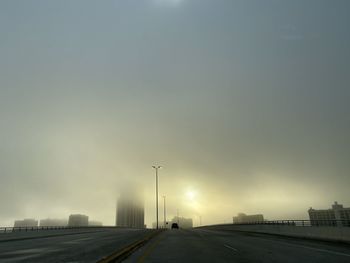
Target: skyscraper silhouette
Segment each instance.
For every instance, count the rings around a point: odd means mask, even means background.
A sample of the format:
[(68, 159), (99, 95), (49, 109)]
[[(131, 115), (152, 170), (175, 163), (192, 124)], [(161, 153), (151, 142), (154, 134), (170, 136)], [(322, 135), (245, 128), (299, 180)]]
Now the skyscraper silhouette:
[(144, 228), (144, 206), (143, 201), (139, 194), (135, 191), (128, 192), (124, 191), (120, 196), (117, 203), (116, 216), (116, 226), (135, 228)]

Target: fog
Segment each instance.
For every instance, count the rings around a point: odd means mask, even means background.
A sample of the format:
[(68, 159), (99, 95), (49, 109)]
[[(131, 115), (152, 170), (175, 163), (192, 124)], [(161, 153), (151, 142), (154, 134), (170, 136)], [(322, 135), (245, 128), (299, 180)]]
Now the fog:
[(350, 109), (349, 104), (350, 36), (348, 30), (350, 1), (224, 1), (195, 0), (93, 1), (24, 1), (2, 0), (0, 6), (0, 225), (12, 225), (15, 219), (30, 218), (68, 218), (69, 214), (82, 213), (109, 226), (115, 224), (116, 200), (126, 185), (137, 185), (145, 197), (145, 222), (149, 227), (155, 220), (155, 173), (151, 165), (161, 165), (159, 172), (160, 219), (162, 219), (162, 196), (166, 195), (168, 220), (177, 214), (192, 218), (197, 226), (201, 215), (203, 224), (230, 222), (237, 213), (262, 213), (266, 219), (308, 219), (307, 208), (327, 208), (336, 200), (349, 208)]

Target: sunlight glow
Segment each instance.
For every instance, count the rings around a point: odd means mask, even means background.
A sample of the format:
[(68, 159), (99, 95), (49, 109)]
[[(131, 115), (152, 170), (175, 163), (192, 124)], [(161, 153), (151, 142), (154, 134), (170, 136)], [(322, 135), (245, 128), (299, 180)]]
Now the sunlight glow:
[(193, 191), (188, 191), (186, 194), (187, 198), (191, 201), (193, 201), (195, 199), (196, 193)]

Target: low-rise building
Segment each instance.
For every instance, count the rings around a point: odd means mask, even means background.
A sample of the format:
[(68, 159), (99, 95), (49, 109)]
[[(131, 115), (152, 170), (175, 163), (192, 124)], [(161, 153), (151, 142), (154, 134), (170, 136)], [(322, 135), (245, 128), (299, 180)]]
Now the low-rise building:
[(324, 225), (327, 226), (350, 226), (350, 208), (344, 208), (342, 204), (338, 204), (336, 200), (330, 209), (322, 209), (318, 210), (311, 208), (308, 210), (309, 216), (311, 223), (311, 225), (316, 226)]
[[(175, 216), (171, 221), (166, 222), (166, 223), (164, 226), (164, 221), (159, 221), (158, 226), (158, 228), (166, 228), (171, 229), (171, 227), (173, 223), (177, 223), (180, 228), (188, 229), (193, 227), (193, 221), (191, 218), (187, 218)], [(153, 222), (152, 225), (153, 229), (155, 229), (157, 224), (155, 223), (157, 222)]]
[(178, 224), (180, 228), (186, 228), (184, 229), (192, 228), (193, 226), (193, 222), (192, 218), (187, 218), (175, 216), (171, 221), (170, 224), (170, 228), (172, 224), (172, 223), (176, 223)]
[(68, 225), (70, 227), (85, 227), (89, 225), (88, 222), (88, 216), (80, 214), (73, 214), (69, 216)]
[(40, 227), (64, 227), (68, 225), (68, 223), (67, 219), (52, 219), (48, 218), (46, 219), (41, 219), (40, 222)]
[(99, 221), (89, 221), (88, 224), (90, 226), (103, 226), (103, 223)]
[(34, 219), (25, 219), (21, 220), (16, 220), (14, 223), (14, 227), (37, 227), (38, 225), (38, 221)]
[[(164, 223), (164, 221), (159, 221), (158, 226), (158, 228), (163, 228), (161, 229), (165, 228), (169, 228), (171, 227), (171, 223), (170, 222), (166, 222), (165, 226)], [(156, 229), (157, 223), (155, 222), (152, 223), (152, 228), (155, 229)]]
[(251, 215), (247, 215), (243, 213), (239, 213), (236, 217), (233, 217), (233, 224), (246, 223), (263, 222), (264, 220), (264, 218), (262, 214)]

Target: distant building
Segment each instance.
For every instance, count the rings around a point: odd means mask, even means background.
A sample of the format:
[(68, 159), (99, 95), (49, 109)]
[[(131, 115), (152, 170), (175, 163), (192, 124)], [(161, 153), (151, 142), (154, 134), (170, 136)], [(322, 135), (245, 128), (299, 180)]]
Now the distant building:
[(192, 228), (193, 226), (193, 220), (191, 218), (187, 218), (175, 216), (171, 221), (172, 222), (169, 222), (168, 226), (171, 227), (172, 223), (176, 223), (178, 224), (180, 228), (189, 229), (187, 228)]
[(16, 220), (14, 223), (14, 227), (37, 227), (38, 225), (38, 221), (34, 219), (25, 219), (21, 220)]
[(344, 208), (342, 204), (339, 204), (335, 201), (331, 209), (316, 210), (316, 209), (311, 208), (308, 210), (309, 216), (311, 223), (311, 225), (321, 225), (342, 226), (350, 226), (350, 208)]
[(90, 226), (103, 226), (103, 223), (99, 221), (89, 221), (88, 224)]
[(63, 227), (68, 225), (68, 223), (67, 219), (52, 219), (49, 218), (45, 219), (41, 219), (40, 222), (40, 226), (43, 227), (51, 227), (58, 226), (62, 227), (63, 225)]
[(144, 206), (142, 198), (137, 194), (132, 191), (130, 192), (124, 192), (119, 198), (117, 203), (116, 216), (116, 226), (126, 227), (133, 228), (145, 228), (144, 221)]
[(264, 220), (264, 218), (262, 214), (251, 215), (247, 215), (243, 213), (239, 213), (236, 217), (233, 217), (233, 223), (238, 223), (236, 224), (243, 223), (248, 223), (259, 222), (263, 222)]
[[(164, 220), (163, 222), (162, 220), (158, 222), (158, 228), (166, 228), (170, 228), (171, 226), (171, 222), (167, 222), (167, 224), (165, 224), (165, 227), (164, 226)], [(152, 228), (155, 229), (156, 229), (157, 223), (155, 222), (152, 223)]]
[(73, 214), (69, 216), (68, 225), (70, 227), (84, 227), (88, 226), (88, 216), (80, 214)]

